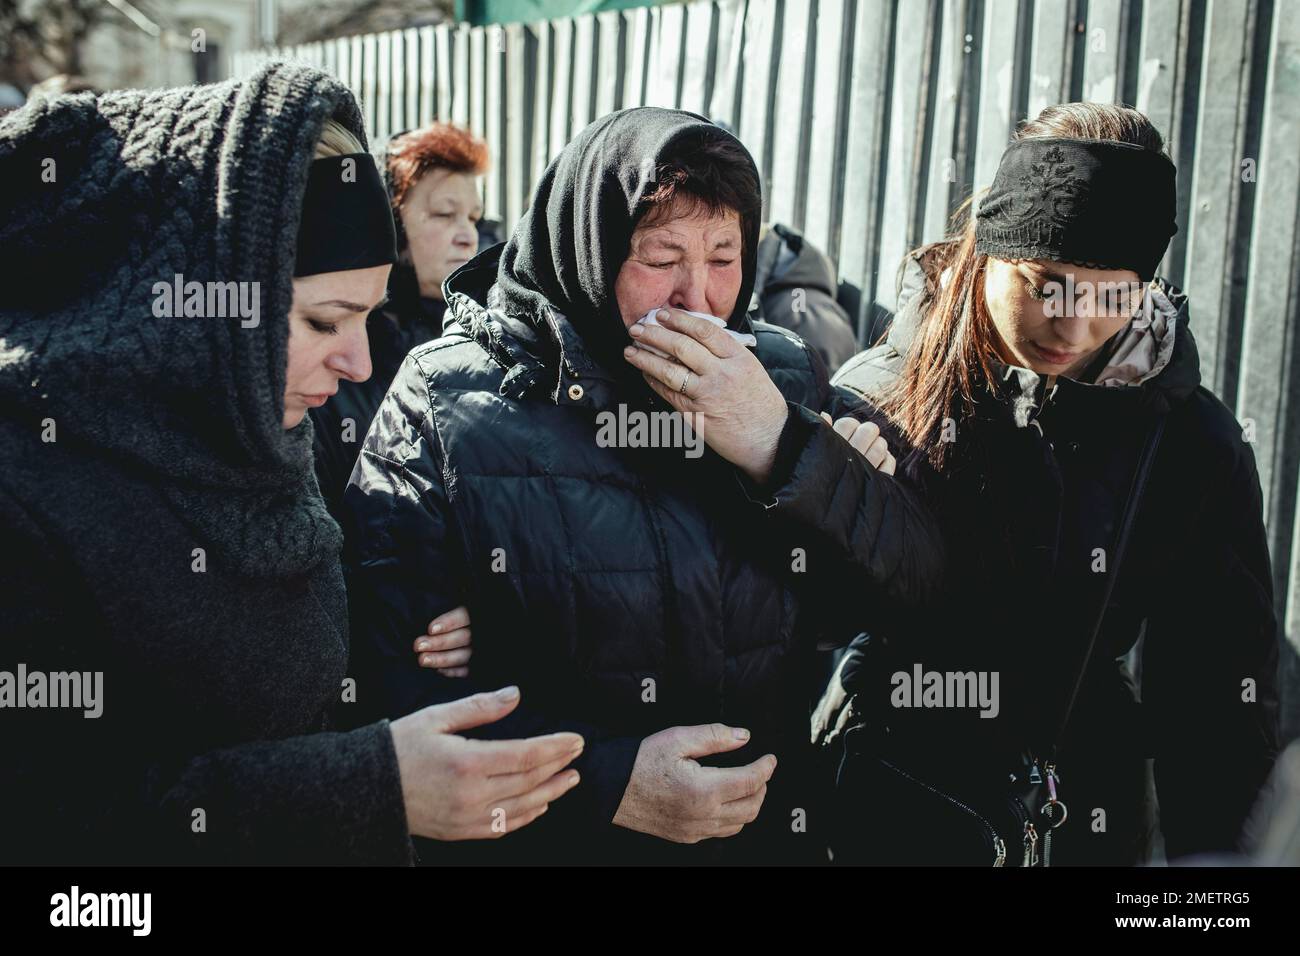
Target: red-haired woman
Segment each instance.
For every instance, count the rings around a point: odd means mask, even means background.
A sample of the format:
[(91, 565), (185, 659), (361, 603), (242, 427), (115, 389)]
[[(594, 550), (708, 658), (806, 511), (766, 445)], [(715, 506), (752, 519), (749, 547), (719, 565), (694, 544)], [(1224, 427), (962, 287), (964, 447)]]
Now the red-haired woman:
[(468, 131), (447, 123), (436, 123), (398, 135), (388, 142), (383, 164), (397, 227), (399, 260), (390, 277), (387, 304), (370, 315), (367, 322), (372, 372), (364, 382), (341, 381), (339, 391), (326, 405), (311, 411), (315, 434), (316, 474), (326, 502), (334, 516), (370, 424), (399, 366), (411, 348), (441, 335), (445, 304), (441, 287), (444, 279), (478, 252), (479, 238), (477, 226), (483, 212), (478, 180), (488, 169), (488, 146)]
[[(1278, 648), (1259, 482), (1247, 433), (1223, 404), (1202, 386), (1186, 296), (1154, 273), (1175, 230), (1175, 171), (1157, 129), (1141, 113), (1124, 107), (1076, 102), (1048, 108), (1017, 133), (977, 214), (951, 239), (917, 251), (905, 265), (900, 311), (883, 343), (847, 363), (834, 379), (883, 408), (900, 429), (899, 474), (923, 483), (950, 542), (945, 596), (910, 625), (856, 644), (827, 697), (853, 696), (838, 784), (843, 813), (836, 860), (897, 863), (1128, 864), (1144, 859), (1151, 830), (1144, 760), (1152, 757), (1167, 855), (1231, 851), (1276, 750)], [(1126, 659), (1136, 645), (1139, 681)]]

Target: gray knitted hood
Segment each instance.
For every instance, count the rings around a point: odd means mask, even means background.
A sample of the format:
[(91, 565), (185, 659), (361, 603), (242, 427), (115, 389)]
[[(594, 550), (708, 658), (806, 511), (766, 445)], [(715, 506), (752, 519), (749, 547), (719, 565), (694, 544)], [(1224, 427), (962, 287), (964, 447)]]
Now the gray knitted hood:
[[(90, 454), (109, 456), (156, 484), (199, 539), (242, 574), (276, 576), (301, 573), (338, 554), (342, 538), (320, 499), (312, 476), (310, 423), (285, 432), (282, 421), (296, 238), (307, 174), (322, 126), (331, 115), (366, 142), (357, 105), (345, 87), (317, 70), (273, 62), (248, 79), (209, 86), (42, 98), (0, 121), (0, 260), (12, 274), (0, 311), (0, 415), (43, 429), (52, 419), (59, 442), (75, 442)], [(259, 317), (157, 317), (157, 285), (183, 282), (256, 284)]]

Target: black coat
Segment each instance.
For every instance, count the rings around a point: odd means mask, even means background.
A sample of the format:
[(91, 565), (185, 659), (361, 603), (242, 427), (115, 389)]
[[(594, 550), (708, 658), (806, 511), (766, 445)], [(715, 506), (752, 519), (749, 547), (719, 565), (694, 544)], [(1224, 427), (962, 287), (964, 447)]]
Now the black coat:
[[(57, 281), (31, 281), (0, 304), (0, 700), (0, 861), (47, 864), (230, 863), (410, 863), (412, 851), (392, 733), (382, 721), (344, 733), (327, 732), (346, 698), (347, 626), (338, 529), (313, 489), (310, 426), (282, 427), (296, 228), (317, 133), (331, 115), (365, 141), (360, 113), (349, 91), (317, 70), (276, 62), (237, 83), (39, 99), (0, 122), (0, 179), (23, 184), (35, 155), (57, 160), (58, 182), (6, 190), (0, 204), (0, 257), (34, 279), (57, 268)], [(261, 317), (248, 325), (230, 315), (159, 316), (155, 282), (184, 279), (247, 283), (260, 290)], [(102, 674), (101, 714), (85, 718), (80, 709), (14, 708), (3, 687), (25, 666), (27, 674)]]
[[(556, 860), (826, 859), (817, 840), (819, 782), (807, 768), (807, 673), (817, 639), (847, 641), (862, 617), (873, 620), (927, 599), (943, 561), (933, 523), (903, 486), (877, 474), (815, 415), (838, 405), (818, 359), (791, 334), (759, 323), (757, 354), (791, 405), (770, 487), (745, 488), (732, 467), (710, 452), (692, 461), (678, 449), (599, 448), (594, 416), (634, 397), (596, 374), (578, 377), (573, 368), (594, 369), (566, 317), (556, 312), (517, 318), (487, 307), (501, 251), (491, 249), (451, 276), (448, 332), (411, 354), (381, 407), (346, 496), (356, 669), (362, 691), (387, 715), (404, 714), (428, 702), (514, 681), (524, 691), (520, 711), (490, 730), (497, 736), (575, 728), (586, 737), (579, 787), (523, 832), (470, 853)], [(773, 751), (780, 762), (758, 821), (736, 837), (683, 848), (611, 826), (641, 739), (663, 728), (715, 721), (748, 727), (754, 739), (716, 763), (741, 764)], [(461, 603), (471, 610), (474, 652), (470, 681), (445, 679), (417, 666), (410, 645), (432, 617)], [(799, 809), (807, 813), (807, 834), (791, 828)], [(792, 568), (795, 547), (806, 553), (806, 570)], [(563, 366), (544, 358), (562, 341)], [(465, 848), (442, 847), (439, 859), (455, 859)]]
[[(995, 779), (1006, 781), (1021, 747), (1040, 755), (1049, 746), (1103, 596), (1099, 548), (1113, 561), (1114, 537), (1141, 449), (1157, 418), (1166, 420), (1163, 436), (1093, 659), (1061, 751), (1062, 800), (1071, 810), (1054, 849), (1057, 862), (1127, 863), (1142, 859), (1150, 826), (1144, 759), (1152, 756), (1167, 854), (1230, 850), (1275, 756), (1277, 736), (1277, 631), (1254, 453), (1230, 411), (1200, 384), (1199, 359), (1188, 321), (1186, 296), (1162, 282), (1177, 317), (1169, 323), (1174, 348), (1162, 370), (1139, 385), (1104, 386), (1062, 379), (1050, 397), (1038, 375), (999, 366), (1006, 380), (982, 392), (972, 416), (957, 420), (954, 466), (941, 478), (915, 457), (908, 463), (946, 530), (950, 559), (944, 598), (907, 628), (873, 643), (858, 641), (844, 675), (845, 687), (870, 703), (888, 698), (892, 674), (920, 662), (926, 670), (1001, 669), (1001, 715), (979, 720), (973, 712), (892, 709), (887, 715), (896, 758), (924, 779), (945, 779), (956, 794), (971, 794)], [(905, 300), (885, 342), (846, 364), (834, 381), (865, 396), (876, 396), (897, 376), (928, 301), (917, 259), (904, 275)], [(1124, 658), (1135, 648), (1140, 681)], [(1106, 811), (1105, 833), (1094, 826), (1097, 809)], [(1254, 683), (1254, 700), (1244, 702), (1244, 682)]]
[(340, 380), (338, 391), (325, 405), (310, 411), (314, 430), (315, 471), (322, 495), (332, 515), (339, 518), (341, 501), (364, 439), (380, 403), (404, 359), (411, 349), (440, 335), (445, 304), (442, 300), (420, 297), (413, 267), (400, 263), (393, 268), (389, 284), (389, 301), (367, 317), (367, 332), (372, 369), (370, 377), (364, 382)]
[(9, 864), (408, 864), (412, 858), (396, 756), (386, 720), (335, 733), (338, 719), (353, 724), (344, 702), (348, 641), (343, 581), (335, 555), (302, 574), (251, 576), (229, 566), (148, 477), (78, 448), (71, 438), (42, 444), (39, 425), (25, 427), (0, 414), (0, 578), (5, 582), (0, 600), (0, 671), (102, 673), (102, 716), (84, 719), (81, 710), (3, 710), (4, 786), (0, 788), (0, 861)]

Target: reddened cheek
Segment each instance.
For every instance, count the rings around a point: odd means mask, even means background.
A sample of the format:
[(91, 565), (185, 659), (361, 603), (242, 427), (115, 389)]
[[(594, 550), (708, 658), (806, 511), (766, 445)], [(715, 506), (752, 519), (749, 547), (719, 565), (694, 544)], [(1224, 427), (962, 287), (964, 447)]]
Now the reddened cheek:
[(629, 260), (624, 266), (616, 280), (615, 295), (625, 322), (633, 323), (652, 308), (666, 303), (672, 292), (671, 274), (666, 270), (658, 270)]
[(738, 299), (743, 276), (741, 270), (737, 266), (727, 270), (719, 270), (723, 272), (710, 284), (708, 299), (712, 314), (723, 319), (728, 319), (734, 310)]

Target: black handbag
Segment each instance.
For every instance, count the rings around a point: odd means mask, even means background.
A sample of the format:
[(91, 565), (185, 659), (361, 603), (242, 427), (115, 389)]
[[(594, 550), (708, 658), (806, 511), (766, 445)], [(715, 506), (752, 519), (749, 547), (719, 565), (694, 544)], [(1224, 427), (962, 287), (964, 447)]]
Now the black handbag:
[(1068, 818), (1068, 806), (1058, 798), (1057, 757), (1099, 636), (1164, 427), (1163, 416), (1153, 425), (1139, 459), (1112, 552), (1113, 558), (1089, 641), (1047, 754), (1042, 758), (1027, 749), (1020, 756), (1021, 766), (1011, 773), (1009, 782), (957, 794), (926, 780), (888, 755), (888, 730), (861, 709), (857, 694), (849, 698), (840, 748), (832, 747), (834, 780), (832, 854), (836, 864), (892, 866), (896, 865), (1051, 866), (1053, 834)]

